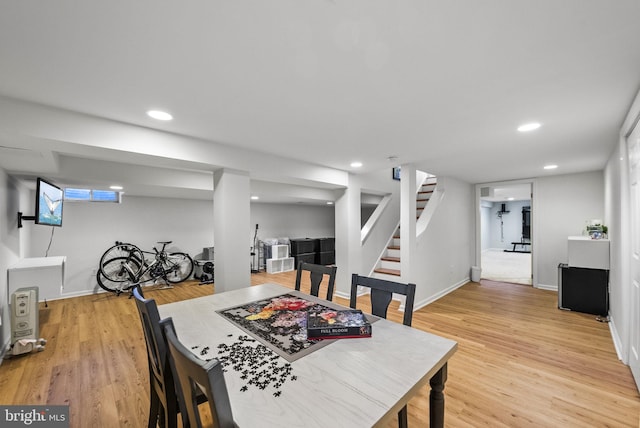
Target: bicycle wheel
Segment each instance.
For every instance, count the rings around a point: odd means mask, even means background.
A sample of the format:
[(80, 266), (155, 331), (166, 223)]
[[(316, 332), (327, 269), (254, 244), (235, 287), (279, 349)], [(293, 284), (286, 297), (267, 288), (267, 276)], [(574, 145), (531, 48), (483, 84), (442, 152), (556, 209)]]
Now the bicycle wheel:
[(136, 246), (132, 244), (122, 243), (118, 243), (106, 251), (102, 256), (99, 265), (99, 269), (104, 277), (111, 281), (118, 282), (134, 279), (139, 276), (144, 264), (143, 262), (144, 258), (142, 251)]
[(118, 281), (112, 281), (103, 275), (102, 271), (98, 270), (96, 274), (96, 279), (99, 286), (106, 291), (115, 293), (119, 295), (121, 293), (130, 289), (136, 283), (134, 278), (125, 279)]
[(139, 263), (135, 258), (122, 256), (106, 261), (98, 271), (98, 278), (103, 279), (105, 283), (132, 282), (136, 282), (138, 278), (137, 274), (142, 270)]
[(164, 262), (167, 281), (171, 283), (179, 283), (189, 278), (193, 272), (194, 266), (193, 260), (191, 258), (187, 253), (172, 253), (168, 254)]

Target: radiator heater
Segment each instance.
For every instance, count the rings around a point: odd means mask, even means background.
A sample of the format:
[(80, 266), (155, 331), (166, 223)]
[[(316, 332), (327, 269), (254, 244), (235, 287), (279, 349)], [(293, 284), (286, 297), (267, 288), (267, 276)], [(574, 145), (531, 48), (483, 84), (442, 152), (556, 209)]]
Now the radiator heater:
[(38, 294), (38, 287), (24, 287), (16, 290), (11, 297), (11, 349), (10, 353), (13, 355), (18, 355), (35, 351), (43, 351), (46, 340), (39, 338), (39, 317)]

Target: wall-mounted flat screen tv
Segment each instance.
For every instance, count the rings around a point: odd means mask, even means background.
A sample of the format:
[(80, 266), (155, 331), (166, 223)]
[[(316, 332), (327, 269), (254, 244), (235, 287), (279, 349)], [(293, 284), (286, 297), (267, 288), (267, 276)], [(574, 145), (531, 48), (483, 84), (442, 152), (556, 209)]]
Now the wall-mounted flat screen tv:
[(59, 187), (41, 178), (37, 178), (36, 201), (36, 208), (35, 223), (37, 224), (55, 226), (62, 226), (63, 212), (63, 190)]

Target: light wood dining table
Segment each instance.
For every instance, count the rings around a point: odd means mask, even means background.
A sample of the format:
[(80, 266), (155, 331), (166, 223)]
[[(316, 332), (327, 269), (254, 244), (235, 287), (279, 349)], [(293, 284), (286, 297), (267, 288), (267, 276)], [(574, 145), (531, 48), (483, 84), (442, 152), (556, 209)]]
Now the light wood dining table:
[[(431, 386), (429, 414), (424, 416), (425, 425), (444, 426), (444, 398), (443, 391), (447, 375), (447, 362), (457, 349), (457, 342), (385, 319), (378, 319), (373, 325), (373, 333), (371, 338), (337, 339), (289, 363), (279, 356), (271, 359), (282, 360), (280, 367), (287, 366), (291, 376), (276, 389), (249, 387), (241, 371), (229, 367), (224, 374), (235, 422), (241, 427), (366, 427), (385, 426), (404, 405), (424, 387)], [(199, 355), (206, 349), (211, 357), (216, 357), (216, 349), (248, 333), (216, 311), (252, 302), (287, 294), (307, 299), (312, 297), (277, 284), (268, 283), (159, 306), (160, 316), (172, 318), (180, 341)]]

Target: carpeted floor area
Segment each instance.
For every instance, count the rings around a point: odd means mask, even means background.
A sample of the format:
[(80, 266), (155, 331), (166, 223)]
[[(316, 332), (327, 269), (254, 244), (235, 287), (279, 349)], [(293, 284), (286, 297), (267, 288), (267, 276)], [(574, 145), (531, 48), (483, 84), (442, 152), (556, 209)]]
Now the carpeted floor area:
[(525, 253), (505, 252), (501, 249), (487, 249), (482, 252), (482, 265), (481, 278), (496, 281), (532, 285), (531, 272), (531, 253)]

